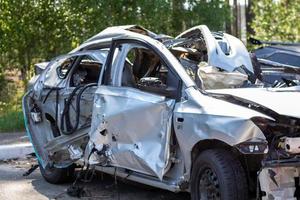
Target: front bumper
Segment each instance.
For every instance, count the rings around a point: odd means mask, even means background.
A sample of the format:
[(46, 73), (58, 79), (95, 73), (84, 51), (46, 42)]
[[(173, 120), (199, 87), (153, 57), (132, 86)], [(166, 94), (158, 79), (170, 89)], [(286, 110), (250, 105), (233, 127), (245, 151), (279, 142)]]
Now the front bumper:
[(276, 167), (265, 167), (259, 172), (258, 176), (260, 184), (260, 188), (262, 193), (262, 200), (272, 199), (277, 200), (285, 199), (290, 200), (295, 200), (297, 199), (296, 195), (300, 192), (296, 190), (299, 188), (299, 184), (300, 168), (299, 164), (294, 165), (296, 166), (284, 166), (279, 165)]

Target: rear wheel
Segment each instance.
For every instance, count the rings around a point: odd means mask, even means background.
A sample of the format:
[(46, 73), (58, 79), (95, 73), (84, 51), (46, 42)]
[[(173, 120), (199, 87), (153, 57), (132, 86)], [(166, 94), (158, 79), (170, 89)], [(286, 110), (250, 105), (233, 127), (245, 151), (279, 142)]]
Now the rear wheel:
[(196, 160), (193, 166), (191, 177), (191, 192), (192, 200), (216, 200), (220, 199), (225, 200), (243, 200), (248, 199), (247, 181), (244, 170), (240, 163), (238, 159), (234, 158), (228, 151), (221, 149), (216, 149), (212, 150), (207, 150), (201, 153)]
[(66, 183), (71, 181), (74, 179), (74, 175), (75, 169), (74, 165), (72, 165), (66, 168), (61, 168), (49, 167), (43, 168), (41, 164), (39, 164), (39, 167), (42, 175), (45, 180), (50, 183), (55, 184)]

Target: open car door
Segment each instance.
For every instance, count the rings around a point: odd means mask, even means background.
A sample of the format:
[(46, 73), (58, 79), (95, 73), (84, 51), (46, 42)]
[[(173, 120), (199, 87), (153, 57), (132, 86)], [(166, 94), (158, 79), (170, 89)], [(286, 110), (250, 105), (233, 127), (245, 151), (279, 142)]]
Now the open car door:
[(33, 145), (40, 164), (43, 168), (52, 166), (62, 168), (70, 165), (80, 159), (88, 140), (88, 133), (90, 129), (92, 111), (94, 96), (102, 66), (105, 61), (107, 55), (107, 51), (85, 51), (78, 53), (70, 54), (54, 59), (42, 73), (30, 91), (23, 97), (23, 110), (27, 132)]
[[(106, 64), (104, 84), (98, 87), (95, 94), (95, 100), (93, 110), (92, 122), (89, 145), (91, 154), (89, 162), (93, 163), (123, 168), (149, 175), (155, 176), (161, 179), (167, 170), (169, 162), (172, 116), (175, 100), (171, 95), (173, 87), (176, 92), (178, 87), (168, 80), (172, 79), (171, 71), (167, 72), (167, 67), (161, 66), (162, 62), (158, 59), (157, 62), (152, 62), (154, 58), (151, 50), (142, 46), (131, 43), (124, 43), (120, 44), (114, 43)], [(154, 68), (148, 63), (155, 63)], [(148, 64), (140, 61), (146, 59)], [(142, 69), (145, 65), (148, 69)], [(149, 86), (154, 83), (153, 87)]]

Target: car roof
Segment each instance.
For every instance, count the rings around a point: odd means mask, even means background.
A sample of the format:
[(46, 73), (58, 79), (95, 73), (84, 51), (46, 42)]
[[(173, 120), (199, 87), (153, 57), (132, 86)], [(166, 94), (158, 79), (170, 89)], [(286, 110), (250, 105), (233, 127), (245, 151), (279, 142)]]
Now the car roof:
[(267, 46), (267, 47), (276, 49), (280, 50), (291, 51), (295, 52), (300, 53), (300, 45), (270, 45), (272, 46)]
[(81, 45), (74, 49), (70, 52), (68, 53), (74, 53), (83, 49), (94, 45), (100, 43), (104, 43), (105, 41), (109, 44), (110, 43), (112, 39), (117, 38), (134, 37), (138, 38), (143, 36), (147, 36), (151, 38), (155, 38), (160, 36), (140, 26), (136, 25), (125, 25), (123, 26), (115, 26), (109, 27), (105, 29), (99, 33), (93, 36), (81, 44)]
[(268, 45), (270, 46), (265, 46), (257, 49), (255, 50), (264, 49), (268, 49), (276, 51), (278, 50), (280, 51), (284, 51), (288, 53), (290, 52), (291, 53), (300, 53), (300, 45)]

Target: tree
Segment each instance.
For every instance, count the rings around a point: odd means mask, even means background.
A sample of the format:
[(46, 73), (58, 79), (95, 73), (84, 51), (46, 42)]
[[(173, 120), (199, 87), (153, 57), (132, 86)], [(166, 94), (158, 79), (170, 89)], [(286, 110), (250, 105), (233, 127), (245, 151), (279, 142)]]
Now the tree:
[(32, 64), (38, 62), (50, 59), (61, 54), (66, 53), (74, 48), (88, 38), (109, 26), (131, 24), (138, 24), (157, 33), (163, 33), (171, 35), (176, 35), (185, 29), (198, 24), (208, 24), (212, 29), (219, 30), (224, 30), (226, 24), (230, 19), (228, 1), (220, 0), (155, 0), (151, 1), (139, 0), (102, 0), (100, 1), (90, 0), (0, 0), (0, 67), (5, 69), (14, 68), (20, 69), (25, 84), (29, 78)]
[(229, 1), (221, 0), (189, 0), (188, 6), (189, 12), (188, 11), (189, 18), (188, 16), (187, 24), (189, 27), (194, 26), (200, 24), (207, 24), (211, 30), (220, 31), (225, 30), (227, 25), (231, 23), (231, 15), (230, 10)]
[(295, 42), (300, 41), (300, 20), (299, 22), (300, 14), (300, 0), (257, 0), (253, 0), (251, 9), (254, 15), (253, 21), (251, 23), (251, 27), (254, 31), (254, 37), (263, 40), (272, 41), (288, 41)]

